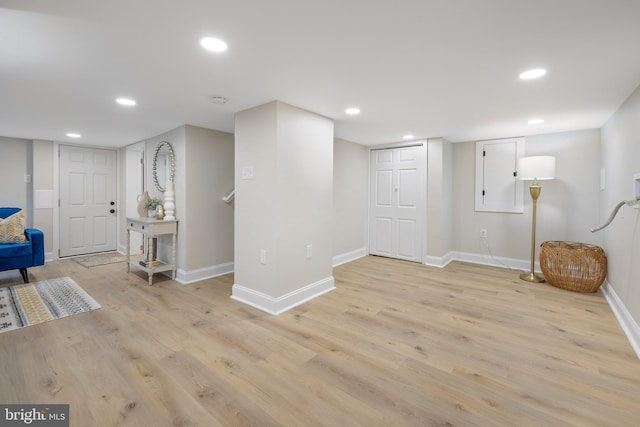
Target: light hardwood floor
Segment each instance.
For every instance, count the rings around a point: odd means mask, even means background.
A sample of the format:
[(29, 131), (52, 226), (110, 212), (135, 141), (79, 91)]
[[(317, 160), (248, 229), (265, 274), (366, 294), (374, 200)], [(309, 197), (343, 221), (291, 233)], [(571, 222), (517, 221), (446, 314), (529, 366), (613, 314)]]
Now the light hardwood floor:
[[(87, 268), (67, 259), (29, 270), (33, 281), (69, 275), (103, 306), (99, 310), (0, 334), (0, 403), (69, 403), (72, 426), (600, 426), (640, 426), (640, 363), (601, 294), (580, 294), (519, 280), (517, 272), (456, 262), (443, 269), (377, 257), (368, 257), (334, 268), (337, 289), (276, 317), (230, 299), (232, 274), (186, 286), (157, 275), (151, 288), (142, 272), (126, 274), (124, 263)], [(20, 282), (18, 273), (0, 276), (0, 285)]]

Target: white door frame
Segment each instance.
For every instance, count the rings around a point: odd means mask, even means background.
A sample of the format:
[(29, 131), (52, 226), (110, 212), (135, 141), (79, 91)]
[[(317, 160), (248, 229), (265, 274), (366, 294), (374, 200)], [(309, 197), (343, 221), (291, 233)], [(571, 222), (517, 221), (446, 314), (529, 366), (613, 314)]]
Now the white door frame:
[[(126, 146), (125, 161), (125, 187), (121, 210), (122, 217), (138, 217), (137, 208), (137, 198), (135, 204), (133, 201), (133, 193), (139, 198), (145, 191), (146, 145), (145, 141)], [(139, 233), (131, 233), (130, 242), (130, 253), (135, 255), (141, 253), (140, 247), (143, 243), (142, 235)], [(134, 172), (132, 165), (135, 159), (136, 165)], [(126, 252), (126, 248), (120, 248), (121, 252)], [(143, 163), (138, 163), (141, 158)]]
[(418, 239), (418, 243), (420, 246), (421, 258), (420, 262), (426, 265), (427, 247), (427, 211), (428, 171), (428, 140), (420, 140), (401, 143), (383, 144), (370, 148), (368, 162), (369, 167), (368, 174), (368, 183), (367, 226), (367, 254), (371, 256), (371, 246), (372, 242), (371, 229), (371, 194), (372, 190), (371, 173), (371, 152), (379, 150), (409, 147), (416, 146), (423, 147), (420, 151), (420, 160), (418, 163), (422, 169), (420, 173), (423, 179), (423, 191), (419, 195), (418, 204), (422, 214), (418, 216), (418, 222), (417, 227), (422, 238)]

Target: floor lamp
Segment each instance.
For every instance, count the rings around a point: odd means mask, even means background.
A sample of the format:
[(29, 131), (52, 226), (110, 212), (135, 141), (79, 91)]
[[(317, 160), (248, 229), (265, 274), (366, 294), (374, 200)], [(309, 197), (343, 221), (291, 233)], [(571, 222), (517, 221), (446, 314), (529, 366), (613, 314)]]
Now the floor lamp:
[(544, 278), (539, 276), (534, 273), (534, 269), (536, 230), (536, 216), (537, 200), (541, 192), (541, 188), (538, 183), (539, 180), (549, 180), (555, 178), (555, 157), (551, 156), (535, 156), (521, 158), (519, 162), (518, 174), (520, 180), (531, 180), (533, 181), (529, 189), (532, 200), (532, 223), (530, 272), (521, 274), (520, 279), (530, 282), (538, 283), (545, 282)]

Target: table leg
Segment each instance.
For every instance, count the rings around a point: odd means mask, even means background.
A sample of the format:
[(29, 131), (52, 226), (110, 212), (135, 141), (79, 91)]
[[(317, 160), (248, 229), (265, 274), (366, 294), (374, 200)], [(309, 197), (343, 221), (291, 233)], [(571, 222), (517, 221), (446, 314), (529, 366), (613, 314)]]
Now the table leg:
[[(153, 261), (151, 258), (153, 257), (154, 245), (154, 238), (149, 238), (148, 241), (148, 255), (147, 253), (148, 268), (152, 269), (153, 267)], [(148, 275), (148, 283), (150, 287), (152, 283), (153, 272), (149, 270)]]
[(127, 273), (130, 272), (130, 231), (131, 230), (127, 229), (127, 243), (126, 247), (127, 259), (127, 270), (126, 268)]
[(172, 275), (172, 280), (175, 280), (176, 276), (176, 271), (177, 267), (176, 262), (176, 233), (173, 233), (172, 238), (172, 260), (171, 262), (173, 266)]

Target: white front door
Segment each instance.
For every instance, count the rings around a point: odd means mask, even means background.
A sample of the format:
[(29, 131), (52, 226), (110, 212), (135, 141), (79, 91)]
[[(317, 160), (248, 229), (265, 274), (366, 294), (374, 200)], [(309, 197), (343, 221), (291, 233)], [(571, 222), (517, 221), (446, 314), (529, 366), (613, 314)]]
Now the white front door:
[(60, 145), (60, 257), (116, 250), (117, 229), (116, 198), (116, 151), (110, 150)]
[(370, 254), (384, 256), (418, 262), (422, 262), (423, 243), (425, 239), (424, 232), (424, 213), (422, 209), (425, 189), (423, 146), (406, 147), (371, 151), (371, 173), (370, 218), (369, 222), (370, 232)]

